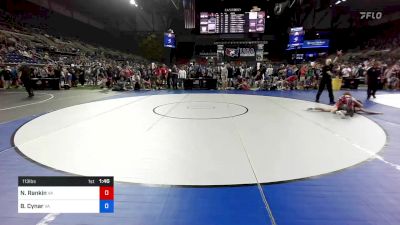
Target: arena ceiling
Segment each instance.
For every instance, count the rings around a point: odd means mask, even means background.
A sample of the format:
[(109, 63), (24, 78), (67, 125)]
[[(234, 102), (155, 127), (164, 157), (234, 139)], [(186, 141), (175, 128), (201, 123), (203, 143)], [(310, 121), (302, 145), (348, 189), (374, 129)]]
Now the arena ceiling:
[(151, 24), (154, 23), (159, 23), (158, 18), (165, 18), (178, 15), (181, 9), (181, 0), (135, 0), (138, 6), (131, 5), (129, 0), (51, 0), (49, 1), (63, 5), (70, 10), (76, 11), (100, 23), (105, 25), (106, 28), (121, 31), (140, 31), (144, 30), (143, 27), (148, 27), (147, 31), (157, 31), (159, 28), (164, 26), (164, 24)]
[[(400, 7), (399, 0), (341, 0), (337, 5), (338, 0), (249, 0), (245, 1), (241, 0), (192, 0), (196, 2), (196, 12), (233, 7), (251, 8), (253, 6), (258, 6), (267, 12), (271, 17), (268, 23), (271, 31), (278, 31), (282, 32), (289, 27), (303, 25), (308, 28), (319, 29), (331, 29), (333, 22), (343, 27), (348, 26), (349, 14), (353, 12), (373, 10), (379, 10), (390, 13), (395, 13), (399, 11)], [(35, 0), (38, 1), (55, 2), (72, 11), (76, 11), (102, 24), (108, 30), (116, 32), (163, 32), (172, 27), (176, 30), (184, 30), (183, 18), (184, 20), (183, 2), (188, 0), (135, 0), (138, 6), (136, 7), (130, 4), (130, 0)], [(336, 11), (336, 15), (332, 14), (332, 11)]]

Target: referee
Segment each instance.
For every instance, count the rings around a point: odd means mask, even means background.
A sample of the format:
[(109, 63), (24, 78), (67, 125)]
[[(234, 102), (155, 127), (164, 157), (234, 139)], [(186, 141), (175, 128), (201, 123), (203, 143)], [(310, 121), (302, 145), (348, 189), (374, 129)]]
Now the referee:
[(377, 97), (375, 95), (379, 85), (379, 79), (381, 75), (381, 70), (379, 66), (379, 62), (374, 60), (373, 65), (367, 72), (367, 86), (368, 84), (367, 93), (367, 99), (370, 99), (371, 95), (374, 99), (375, 98)]
[(27, 92), (29, 97), (33, 97), (34, 96), (32, 84), (31, 79), (31, 73), (30, 69), (27, 65), (23, 64), (19, 69), (20, 73), (20, 79), (22, 82)]
[(325, 88), (326, 85), (328, 91), (330, 100), (330, 104), (335, 104), (333, 92), (332, 87), (332, 77), (334, 76), (333, 71), (333, 67), (336, 62), (342, 53), (341, 49), (340, 51), (337, 51), (337, 55), (333, 61), (330, 58), (326, 59), (326, 61), (325, 65), (322, 69), (322, 77), (320, 81), (318, 92), (316, 96), (316, 100), (315, 100), (318, 104), (321, 95)]

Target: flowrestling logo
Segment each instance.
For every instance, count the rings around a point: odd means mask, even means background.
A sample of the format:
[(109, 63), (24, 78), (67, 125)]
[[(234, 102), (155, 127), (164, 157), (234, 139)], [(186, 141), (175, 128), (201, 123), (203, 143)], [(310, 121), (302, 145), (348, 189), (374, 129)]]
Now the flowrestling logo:
[(382, 18), (383, 14), (382, 12), (378, 12), (366, 11), (361, 11), (360, 14), (360, 19), (364, 19), (367, 20), (371, 19), (374, 20), (378, 20)]

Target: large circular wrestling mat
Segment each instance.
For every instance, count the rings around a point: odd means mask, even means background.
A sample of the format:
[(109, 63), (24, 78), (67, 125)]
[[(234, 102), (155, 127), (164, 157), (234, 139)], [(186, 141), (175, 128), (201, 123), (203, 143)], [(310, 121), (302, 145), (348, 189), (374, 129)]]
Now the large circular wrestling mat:
[(27, 123), (18, 130), (14, 137), (14, 144), (24, 155), (40, 164), (59, 170), (74, 174), (92, 176), (114, 176), (116, 181), (149, 184), (172, 185), (235, 185), (287, 181), (325, 174), (353, 166), (366, 160), (382, 149), (386, 141), (386, 134), (377, 124), (365, 117), (357, 115), (350, 119), (342, 119), (330, 113), (320, 113), (305, 111), (309, 107), (315, 107), (315, 103), (292, 99), (250, 95), (206, 94), (176, 94), (133, 97), (114, 99), (73, 106), (43, 115)]

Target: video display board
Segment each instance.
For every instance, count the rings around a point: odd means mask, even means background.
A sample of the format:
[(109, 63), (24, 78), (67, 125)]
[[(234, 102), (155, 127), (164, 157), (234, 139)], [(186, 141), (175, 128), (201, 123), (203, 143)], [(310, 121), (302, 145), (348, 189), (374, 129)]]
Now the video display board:
[(218, 13), (210, 12), (200, 12), (200, 34), (213, 34), (236, 33), (264, 33), (265, 29), (265, 17), (266, 15), (264, 11), (252, 12), (241, 12), (241, 9), (232, 9), (228, 10), (225, 10), (225, 12), (216, 12)]
[(287, 50), (289, 50), (297, 48), (301, 48), (303, 44), (304, 36), (305, 33), (303, 27), (294, 27), (296, 28), (291, 28), (289, 36), (289, 42), (287, 48)]
[(171, 33), (164, 33), (164, 47), (171, 48), (176, 48), (176, 43), (175, 34)]
[(312, 49), (319, 48), (329, 48), (329, 40), (327, 39), (318, 39), (314, 40), (304, 40), (304, 42), (302, 46), (303, 49), (310, 48), (314, 48)]

